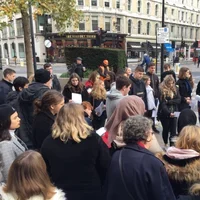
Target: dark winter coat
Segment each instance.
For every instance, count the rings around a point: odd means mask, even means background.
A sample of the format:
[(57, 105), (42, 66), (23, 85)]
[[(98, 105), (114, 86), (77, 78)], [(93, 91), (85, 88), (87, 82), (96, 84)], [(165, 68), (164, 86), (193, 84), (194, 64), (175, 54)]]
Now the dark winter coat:
[(70, 102), (68, 101), (72, 99), (72, 93), (82, 94), (81, 95), (82, 97), (82, 101), (88, 101), (89, 97), (89, 95), (86, 89), (85, 90), (85, 86), (84, 85), (82, 90), (77, 86), (73, 86), (66, 84), (68, 85), (65, 85), (63, 92), (64, 93), (62, 93), (65, 98), (65, 103), (66, 103)]
[(130, 75), (130, 80), (132, 81), (132, 85), (130, 91), (129, 90), (129, 95), (135, 95), (142, 98), (145, 104), (145, 109), (148, 110), (147, 96), (145, 83), (141, 80), (136, 79), (132, 76), (134, 75)]
[(123, 184), (122, 179), (120, 174), (119, 163), (119, 155), (120, 151), (116, 151), (112, 158), (111, 164), (108, 172), (105, 187), (105, 192), (106, 200), (129, 200), (133, 199), (138, 200), (175, 200), (175, 198), (165, 169), (162, 162), (157, 158), (148, 150), (136, 144), (132, 144), (125, 147), (122, 153), (122, 164), (124, 179), (128, 189), (131, 194), (133, 198), (130, 198)]
[(176, 75), (174, 71), (172, 70), (168, 71), (166, 71), (161, 74), (161, 83), (167, 75), (172, 75), (176, 83)]
[(193, 184), (199, 182), (200, 180), (200, 158), (198, 157), (183, 159), (173, 159), (169, 157), (166, 155), (158, 154), (157, 157), (159, 157), (164, 164), (173, 190), (176, 197), (178, 197), (180, 195), (188, 195), (189, 189)]
[(179, 105), (181, 101), (181, 99), (178, 88), (177, 87), (177, 92), (174, 96), (173, 98), (168, 97), (166, 98), (163, 97), (161, 92), (160, 102), (158, 110), (158, 117), (161, 118), (169, 118), (171, 113), (178, 112), (179, 110), (178, 104)]
[(56, 75), (53, 75), (52, 84), (52, 89), (54, 89), (60, 92), (61, 92), (61, 86), (59, 81)]
[(154, 96), (155, 98), (159, 98), (160, 94), (159, 96), (159, 79), (157, 75), (156, 74), (152, 74), (148, 72), (145, 74), (149, 76), (151, 81), (150, 86), (153, 88), (154, 92)]
[(19, 116), (21, 119), (21, 123), (20, 128), (19, 128), (17, 133), (18, 137), (24, 141), (28, 148), (34, 148), (33, 143), (32, 127), (33, 121), (33, 116), (34, 106), (33, 104), (35, 99), (41, 98), (44, 93), (50, 89), (42, 83), (34, 82), (30, 84), (28, 88), (24, 89), (20, 94), (18, 98), (19, 108), (20, 108), (19, 112)]
[(55, 119), (55, 117), (49, 110), (47, 111), (42, 111), (35, 116), (34, 115), (33, 128), (33, 133), (34, 145), (36, 149), (40, 149), (42, 145), (43, 142), (47, 136), (51, 134), (51, 129)]
[(7, 103), (6, 102), (6, 100), (8, 93), (12, 91), (13, 84), (3, 79), (0, 81), (0, 105), (3, 104)]
[(13, 107), (18, 111), (17, 106), (17, 101), (19, 100), (17, 100), (20, 93), (20, 91), (12, 91), (8, 93), (6, 100), (6, 104), (8, 104), (12, 106)]
[(200, 200), (200, 196), (196, 196), (186, 195), (182, 195), (180, 196), (179, 196), (177, 200)]
[[(186, 102), (185, 97), (189, 97), (191, 98), (192, 89), (190, 85), (189, 81), (185, 79), (179, 79), (176, 83), (176, 84), (179, 88), (179, 90), (181, 98), (181, 103), (179, 105), (179, 110), (181, 111), (186, 108), (190, 108), (190, 105)], [(189, 85), (187, 84), (189, 83)]]
[(104, 182), (106, 177), (106, 173), (110, 163), (110, 158), (109, 151), (107, 147), (100, 137), (95, 133), (93, 133), (85, 139), (78, 143), (70, 139), (65, 143), (58, 138), (54, 140), (51, 135), (47, 137), (44, 142), (41, 149), (41, 153), (47, 165), (48, 172), (49, 172), (52, 180), (56, 186), (66, 192), (68, 200), (102, 200), (102, 186)]

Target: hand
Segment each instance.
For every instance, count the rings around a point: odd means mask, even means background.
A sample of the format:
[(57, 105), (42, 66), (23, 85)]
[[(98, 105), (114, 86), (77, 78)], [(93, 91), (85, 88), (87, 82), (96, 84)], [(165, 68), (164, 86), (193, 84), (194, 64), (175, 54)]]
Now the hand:
[(75, 102), (71, 99), (70, 98), (69, 103), (73, 103)]
[(170, 113), (170, 117), (173, 118), (175, 116), (174, 113)]
[(86, 68), (85, 67), (82, 68), (84, 72), (85, 70), (86, 72)]

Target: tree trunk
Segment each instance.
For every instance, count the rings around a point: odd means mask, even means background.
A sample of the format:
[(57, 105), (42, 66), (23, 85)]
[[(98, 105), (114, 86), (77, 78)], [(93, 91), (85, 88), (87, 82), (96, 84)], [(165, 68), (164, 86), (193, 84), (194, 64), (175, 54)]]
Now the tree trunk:
[(24, 10), (21, 10), (22, 17), (22, 21), (24, 36), (25, 51), (26, 57), (27, 73), (27, 77), (32, 76), (30, 75), (34, 74), (33, 62), (31, 45), (30, 30), (30, 18), (28, 12)]

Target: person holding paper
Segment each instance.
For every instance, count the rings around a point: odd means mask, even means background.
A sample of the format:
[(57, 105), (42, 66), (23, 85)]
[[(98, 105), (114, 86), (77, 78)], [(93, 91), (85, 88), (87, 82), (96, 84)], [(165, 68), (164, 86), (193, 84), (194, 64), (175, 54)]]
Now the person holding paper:
[(106, 91), (104, 86), (104, 82), (101, 80), (95, 82), (91, 93), (90, 94), (90, 102), (92, 105), (94, 109), (93, 114), (93, 128), (96, 130), (102, 127), (104, 127), (105, 121), (107, 117), (106, 112), (106, 105), (105, 107), (106, 99)]
[(63, 91), (63, 95), (65, 98), (65, 103), (72, 102), (70, 101), (81, 104), (83, 100), (84, 101), (88, 101), (89, 95), (87, 91), (81, 81), (80, 77), (76, 73), (72, 73), (72, 75), (70, 77), (68, 82), (65, 86)]
[(174, 113), (178, 111), (178, 105), (180, 104), (181, 100), (181, 99), (178, 88), (175, 84), (175, 81), (172, 75), (167, 75), (164, 79), (160, 86), (160, 102), (158, 110), (158, 117), (161, 122), (163, 129), (162, 134), (163, 140), (165, 144), (165, 148), (167, 148), (168, 144), (169, 131), (170, 133), (170, 144), (171, 146), (171, 141), (174, 136), (176, 135), (177, 119), (177, 118)]

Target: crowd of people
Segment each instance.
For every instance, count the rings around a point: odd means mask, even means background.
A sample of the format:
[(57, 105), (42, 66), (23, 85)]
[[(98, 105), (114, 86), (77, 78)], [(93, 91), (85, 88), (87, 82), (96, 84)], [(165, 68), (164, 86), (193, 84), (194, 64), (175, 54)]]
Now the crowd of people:
[[(156, 73), (155, 64), (150, 62), (146, 66), (146, 72), (141, 65), (136, 67), (133, 71), (128, 67), (117, 73), (111, 71), (108, 60), (104, 60), (97, 70), (91, 73), (87, 81), (83, 81), (84, 73), (87, 69), (82, 65), (82, 59), (78, 57), (75, 64), (70, 68), (70, 76), (65, 86), (62, 88), (57, 77), (53, 72), (53, 66), (47, 62), (42, 69), (37, 69), (31, 81), (24, 77), (17, 76), (16, 72), (8, 67), (3, 73), (4, 77), (0, 84), (0, 199), (5, 200), (94, 200), (120, 200), (124, 199), (149, 200), (196, 200), (200, 198), (200, 129), (197, 125), (197, 116), (191, 108), (191, 97), (194, 84), (190, 70), (186, 67), (181, 68), (177, 78), (169, 64), (165, 64), (163, 73), (160, 80)], [(160, 147), (155, 135), (161, 133), (156, 126), (157, 119), (162, 125), (162, 136), (165, 147)], [(200, 84), (199, 82), (196, 93), (200, 95)]]

